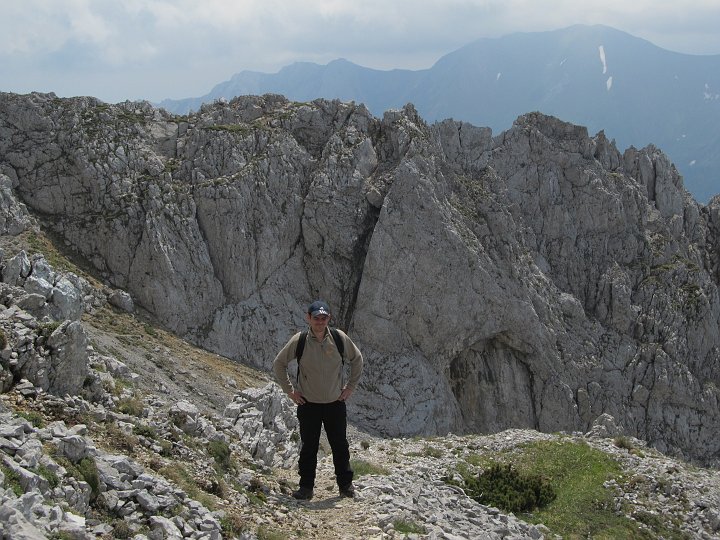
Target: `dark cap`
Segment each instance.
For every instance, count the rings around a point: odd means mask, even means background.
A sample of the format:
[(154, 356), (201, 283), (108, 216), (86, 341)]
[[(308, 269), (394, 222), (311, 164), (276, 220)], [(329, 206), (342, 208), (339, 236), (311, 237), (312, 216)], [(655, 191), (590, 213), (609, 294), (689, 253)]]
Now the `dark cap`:
[(312, 316), (323, 315), (330, 316), (330, 309), (328, 305), (324, 302), (318, 300), (309, 305), (307, 312)]

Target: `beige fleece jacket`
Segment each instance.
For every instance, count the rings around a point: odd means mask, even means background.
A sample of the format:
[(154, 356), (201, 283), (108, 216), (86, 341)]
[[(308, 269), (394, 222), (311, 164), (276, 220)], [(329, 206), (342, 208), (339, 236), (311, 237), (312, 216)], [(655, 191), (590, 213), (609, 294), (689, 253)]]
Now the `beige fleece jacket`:
[[(330, 333), (327, 329), (323, 341), (318, 341), (310, 330), (308, 333), (302, 357), (300, 361), (300, 375), (296, 382), (291, 381), (288, 372), (288, 365), (294, 360), (300, 333), (295, 334), (277, 355), (273, 363), (273, 372), (278, 383), (287, 394), (297, 388), (309, 403), (330, 403), (337, 401), (343, 389), (343, 369), (342, 358)], [(350, 376), (346, 386), (354, 391), (361, 377), (363, 368), (363, 358), (358, 348), (344, 332), (339, 330), (340, 336), (344, 343), (345, 363), (350, 366)]]

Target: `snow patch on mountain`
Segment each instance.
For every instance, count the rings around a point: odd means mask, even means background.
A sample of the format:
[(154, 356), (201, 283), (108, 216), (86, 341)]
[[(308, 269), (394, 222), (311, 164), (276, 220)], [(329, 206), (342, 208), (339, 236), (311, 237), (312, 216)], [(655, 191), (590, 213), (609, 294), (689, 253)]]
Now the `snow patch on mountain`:
[(603, 74), (607, 74), (607, 65), (605, 53), (603, 44), (598, 47), (601, 62), (603, 65)]

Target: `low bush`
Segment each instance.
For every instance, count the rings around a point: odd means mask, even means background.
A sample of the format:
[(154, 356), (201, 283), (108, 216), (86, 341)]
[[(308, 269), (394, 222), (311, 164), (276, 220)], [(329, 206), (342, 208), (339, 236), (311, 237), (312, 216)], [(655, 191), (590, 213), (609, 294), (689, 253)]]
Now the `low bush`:
[(510, 464), (503, 465), (496, 463), (476, 476), (475, 478), (465, 478), (466, 487), (470, 496), (482, 504), (499, 508), (504, 511), (513, 513), (528, 512), (536, 508), (544, 507), (556, 498), (556, 493), (550, 484), (537, 474), (521, 474)]
[(224, 441), (216, 440), (208, 443), (208, 452), (214, 459), (218, 467), (223, 471), (229, 471), (231, 468), (231, 459), (230, 461), (231, 451), (228, 444)]

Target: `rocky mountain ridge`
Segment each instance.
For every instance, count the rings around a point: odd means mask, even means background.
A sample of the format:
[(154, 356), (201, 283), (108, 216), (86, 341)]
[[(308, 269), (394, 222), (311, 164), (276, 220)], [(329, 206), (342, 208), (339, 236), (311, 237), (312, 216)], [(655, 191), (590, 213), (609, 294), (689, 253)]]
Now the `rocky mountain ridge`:
[(720, 55), (689, 55), (665, 50), (645, 40), (603, 25), (576, 25), (552, 31), (515, 33), (492, 39), (479, 39), (443, 56), (430, 68), (419, 70), (396, 69), (383, 71), (367, 68), (342, 59), (333, 60), (325, 66), (302, 61), (286, 66), (276, 73), (240, 72), (217, 84), (205, 96), (180, 100), (165, 100), (158, 105), (176, 114), (197, 111), (202, 104), (243, 95), (281, 94), (296, 102), (322, 98), (363, 103), (377, 116), (411, 101), (425, 120), (432, 122), (450, 118), (492, 128), (496, 133), (509, 128), (516, 117), (528, 111), (539, 111), (588, 128), (591, 133), (602, 129), (621, 147), (655, 144), (667, 154), (684, 175), (686, 187), (698, 201), (705, 202), (718, 193), (719, 139), (715, 126), (720, 118)]
[(451, 120), (428, 126), (410, 105), (376, 119), (363, 106), (337, 102), (293, 103), (280, 96), (248, 97), (204, 107), (198, 114), (179, 118), (142, 102), (108, 105), (91, 98), (63, 100), (47, 95), (0, 95), (0, 170), (7, 188), (111, 285), (122, 290), (170, 330), (207, 349), (264, 370), (293, 330), (302, 327), (302, 306), (321, 295), (335, 308), (339, 325), (349, 331), (365, 355), (368, 369), (351, 408), (363, 428), (390, 435), (496, 432), (512, 427), (585, 433), (602, 414), (612, 414), (626, 434), (647, 441), (659, 450), (707, 464), (718, 464), (718, 402), (718, 215), (716, 202), (700, 206), (688, 195), (674, 166), (654, 146), (620, 152), (601, 132), (590, 138), (586, 129), (538, 114), (522, 115), (511, 129), (493, 137), (490, 130)]

